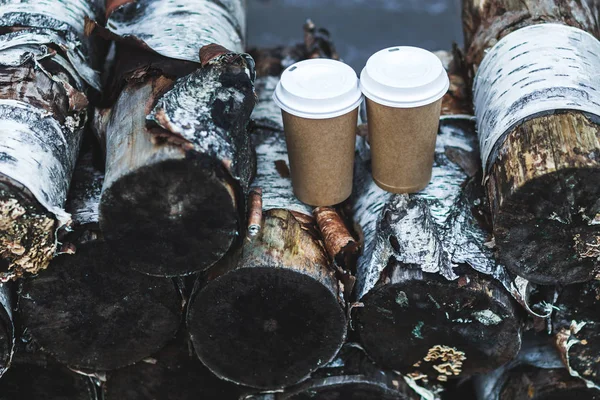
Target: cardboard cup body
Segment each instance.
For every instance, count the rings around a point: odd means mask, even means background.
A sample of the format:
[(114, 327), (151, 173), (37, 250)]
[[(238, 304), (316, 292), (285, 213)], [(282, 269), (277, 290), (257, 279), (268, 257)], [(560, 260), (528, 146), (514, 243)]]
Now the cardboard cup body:
[(358, 115), (358, 107), (353, 110), (341, 116), (325, 119), (309, 119), (293, 115), (282, 110), (293, 189), (297, 198), (307, 204), (314, 206), (327, 206), (336, 204), (345, 200), (351, 195), (352, 185), (356, 130)]
[(395, 193), (411, 193), (419, 191), (426, 187), (431, 179), (436, 140), (440, 117), (442, 98), (430, 104), (418, 107), (404, 108), (391, 107), (380, 104), (367, 98), (368, 128), (372, 162), (372, 172), (374, 180), (384, 190)]

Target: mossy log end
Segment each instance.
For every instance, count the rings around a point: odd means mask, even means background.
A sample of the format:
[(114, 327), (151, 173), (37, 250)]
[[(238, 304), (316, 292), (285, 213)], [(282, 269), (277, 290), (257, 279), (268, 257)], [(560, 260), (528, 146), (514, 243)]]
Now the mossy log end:
[[(488, 162), (486, 185), (492, 213), (494, 234), (499, 260), (515, 273), (535, 283), (544, 284), (569, 284), (593, 279), (600, 271), (600, 237), (598, 230), (600, 217), (600, 105), (592, 102), (597, 106), (596, 115), (568, 108), (573, 104), (566, 104), (560, 109), (537, 113), (515, 123), (496, 143)], [(584, 0), (569, 1), (553, 0), (463, 0), (463, 22), (468, 63), (475, 69), (479, 67), (489, 49), (507, 35), (527, 26), (552, 23), (572, 26), (600, 38), (600, 28), (589, 3)], [(532, 82), (543, 82), (547, 77), (535, 81), (538, 72), (551, 69), (554, 65), (526, 64), (523, 60), (523, 70), (532, 69), (528, 79)], [(546, 94), (534, 92), (530, 98), (560, 96), (559, 92)], [(563, 50), (585, 53), (573, 40), (572, 48)], [(569, 64), (569, 56), (557, 64), (564, 66)], [(499, 75), (505, 65), (493, 65)], [(513, 103), (504, 108), (520, 107), (521, 103)], [(584, 82), (580, 82), (583, 89), (588, 89)]]

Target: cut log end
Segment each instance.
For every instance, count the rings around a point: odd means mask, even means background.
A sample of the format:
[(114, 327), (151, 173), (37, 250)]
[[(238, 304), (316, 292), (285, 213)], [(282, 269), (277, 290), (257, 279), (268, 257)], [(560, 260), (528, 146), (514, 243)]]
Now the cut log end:
[(132, 400), (165, 399), (190, 400), (204, 399), (208, 400), (227, 399), (237, 399), (240, 394), (240, 387), (218, 379), (197, 359), (185, 341), (178, 338), (170, 343), (153, 356), (134, 365), (119, 369), (111, 373), (105, 386), (104, 400)]
[(54, 260), (51, 268), (39, 274), (36, 278), (25, 281), (21, 290), (20, 313), (24, 325), (38, 344), (48, 353), (53, 355), (59, 362), (81, 369), (108, 370), (128, 365), (140, 360), (158, 350), (175, 335), (181, 321), (181, 300), (173, 281), (150, 277), (131, 271), (119, 270), (119, 259), (112, 257), (103, 242), (86, 245), (79, 249), (76, 256), (63, 255)]
[[(600, 236), (597, 231), (600, 220), (600, 165), (600, 127), (582, 113), (563, 113), (538, 118), (525, 122), (509, 135), (500, 149), (489, 178), (488, 191), (494, 217), (494, 231), (500, 259), (509, 269), (535, 283), (544, 284), (570, 284), (591, 279), (600, 271)], [(562, 133), (550, 142), (546, 136), (549, 130)]]
[(27, 273), (35, 274), (47, 267), (56, 250), (55, 234), (56, 222), (53, 215), (45, 211), (36, 201), (24, 197), (23, 192), (27, 190), (23, 188), (13, 190), (13, 185), (0, 182), (0, 280), (6, 280), (20, 277)]
[(219, 260), (229, 249), (238, 232), (239, 219), (234, 192), (223, 168), (214, 166), (214, 161), (199, 156), (178, 160), (169, 160), (144, 167), (122, 177), (104, 192), (100, 207), (101, 227), (110, 246), (124, 259), (129, 260), (130, 268), (143, 273), (156, 276), (182, 276), (205, 270)]
[[(399, 283), (384, 285), (369, 292), (363, 299), (364, 307), (356, 308), (357, 328), (365, 349), (376, 362), (388, 368), (411, 374), (415, 377), (435, 377), (439, 381), (445, 381), (450, 378), (491, 370), (514, 358), (520, 347), (520, 328), (508, 295), (495, 287), (495, 283), (476, 275), (462, 277), (455, 281), (446, 281), (430, 274), (428, 279), (420, 278), (418, 271), (413, 278), (404, 279)], [(398, 340), (399, 336), (407, 340)]]
[(314, 369), (327, 363), (337, 352), (341, 346), (345, 335), (345, 317), (336, 297), (326, 286), (309, 276), (289, 269), (256, 266), (249, 268), (242, 268), (226, 274), (210, 282), (191, 300), (188, 323), (194, 345), (200, 358), (214, 373), (248, 386), (267, 389), (280, 388), (297, 382), (308, 376)]
[(3, 400), (44, 400), (49, 399), (72, 400), (98, 400), (95, 386), (91, 379), (85, 376), (77, 374), (62, 366), (55, 365), (49, 366), (30, 364), (20, 364), (12, 367), (0, 381), (0, 397)]

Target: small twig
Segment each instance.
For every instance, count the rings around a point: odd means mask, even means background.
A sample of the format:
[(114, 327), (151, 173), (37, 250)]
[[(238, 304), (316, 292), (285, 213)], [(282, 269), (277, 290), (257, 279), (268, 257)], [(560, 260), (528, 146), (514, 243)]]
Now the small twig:
[(249, 199), (248, 226), (248, 236), (256, 236), (261, 229), (262, 221), (262, 188), (254, 188), (250, 190)]

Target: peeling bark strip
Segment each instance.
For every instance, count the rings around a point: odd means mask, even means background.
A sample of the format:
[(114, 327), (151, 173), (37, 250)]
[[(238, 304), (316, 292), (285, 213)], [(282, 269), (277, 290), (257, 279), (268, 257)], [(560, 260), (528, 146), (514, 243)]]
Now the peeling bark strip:
[(397, 372), (382, 370), (369, 359), (362, 348), (358, 344), (350, 343), (345, 345), (331, 363), (315, 372), (308, 381), (297, 386), (286, 389), (282, 394), (277, 396), (277, 400), (301, 400), (318, 398), (319, 399), (369, 400), (418, 400), (422, 399), (433, 400), (435, 396), (431, 392), (429, 397), (416, 393), (409, 385), (404, 376)]
[(196, 352), (204, 364), (219, 377), (259, 389), (277, 390), (306, 379), (313, 371), (329, 362), (342, 346), (346, 333), (346, 322), (340, 284), (332, 267), (309, 207), (299, 202), (293, 194), (287, 163), (287, 155), (280, 111), (272, 112), (275, 108), (271, 95), (277, 83), (277, 77), (258, 78), (256, 85), (260, 102), (254, 114), (256, 130), (253, 135), (257, 154), (257, 175), (252, 187), (262, 187), (263, 213), (260, 232), (245, 239), (242, 247), (211, 269), (205, 280), (198, 281), (191, 297), (187, 318), (187, 323)]
[[(598, 85), (597, 73), (600, 63), (598, 41), (581, 31), (600, 37), (598, 22), (586, 1), (539, 0), (463, 0), (463, 21), (468, 62), (476, 68), (481, 63), (475, 96), (487, 174), (486, 188), (492, 212), (494, 234), (499, 260), (515, 273), (535, 283), (545, 284), (582, 282), (593, 278), (600, 269), (599, 255), (593, 250), (600, 239), (597, 227), (600, 215), (600, 127), (598, 92), (592, 89)], [(583, 70), (593, 71), (584, 76), (578, 75)], [(492, 149), (498, 133), (501, 137)], [(546, 53), (553, 46), (552, 55)], [(555, 23), (567, 26), (558, 28)]]
[(235, 53), (226, 53), (213, 59), (205, 66), (173, 83), (166, 77), (144, 77), (143, 83), (131, 82), (123, 91), (113, 108), (106, 130), (106, 175), (100, 207), (100, 225), (110, 246), (136, 270), (150, 275), (163, 276), (185, 275), (207, 269), (225, 254), (237, 236), (242, 225), (240, 217), (244, 211), (247, 191), (254, 169), (254, 159), (246, 126), (255, 102), (253, 61), (248, 56)]
[(4, 280), (36, 272), (46, 267), (56, 251), (56, 231), (69, 223), (71, 217), (63, 210), (86, 116), (87, 98), (85, 94), (87, 82), (98, 89), (98, 78), (91, 68), (89, 54), (93, 54), (95, 49), (83, 33), (83, 20), (85, 16), (94, 17), (99, 10), (91, 0), (71, 0), (18, 1), (6, 0), (0, 2), (0, 26), (6, 28), (0, 38), (0, 124), (2, 128), (0, 150), (0, 256), (8, 266), (0, 269), (0, 279)]
[(178, 289), (171, 280), (145, 276), (122, 267), (123, 262), (108, 249), (98, 228), (98, 211), (103, 175), (92, 167), (90, 153), (81, 158), (74, 175), (67, 208), (73, 215), (74, 231), (66, 238), (76, 250), (75, 255), (60, 255), (52, 261), (49, 269), (40, 273), (36, 278), (23, 281), (20, 293), (19, 312), (22, 323), (35, 342), (60, 362), (74, 368), (98, 371), (122, 367), (139, 361), (157, 351), (175, 335), (180, 324), (182, 308)]
[(15, 347), (15, 331), (13, 319), (13, 307), (14, 307), (12, 287), (10, 283), (0, 283), (0, 379), (10, 366)]
[(490, 238), (477, 219), (484, 220), (483, 202), (472, 161), (477, 159), (477, 147), (473, 120), (469, 118), (453, 118), (448, 115), (441, 119), (435, 153), (432, 180), (422, 192), (409, 195), (394, 195), (379, 189), (372, 179), (369, 168), (370, 154), (366, 141), (359, 136), (355, 169), (355, 194), (352, 198), (355, 222), (363, 229), (364, 249), (358, 261), (357, 280), (357, 298), (362, 304), (354, 309), (354, 324), (369, 355), (382, 366), (407, 373), (415, 379), (428, 379), (443, 381), (455, 376), (489, 371), (514, 357), (520, 346), (520, 323), (514, 303), (503, 285), (508, 286), (509, 279), (504, 269), (496, 264), (492, 254), (485, 244)]
[(236, 385), (218, 379), (200, 362), (191, 349), (187, 333), (183, 332), (166, 346), (155, 354), (131, 366), (119, 369), (109, 373), (107, 381), (104, 385), (104, 400), (138, 400), (161, 399), (196, 400), (239, 399), (243, 389)]
[(131, 40), (157, 53), (170, 58), (189, 61), (200, 62), (198, 51), (199, 48), (212, 43), (216, 43), (236, 52), (242, 52), (244, 48), (244, 40), (246, 28), (245, 0), (138, 0), (132, 2), (128, 2), (115, 8), (110, 14), (106, 26), (109, 31), (125, 40)]
[(600, 357), (600, 317), (598, 313), (598, 304), (600, 300), (600, 281), (594, 280), (584, 283), (566, 286), (561, 292), (556, 302), (557, 308), (552, 317), (552, 323), (556, 344), (561, 354), (563, 362), (571, 375), (580, 378), (590, 387), (600, 390), (600, 365), (597, 361)]
[(478, 69), (474, 82), (474, 98), (482, 160), (484, 169), (496, 161), (496, 155), (492, 152), (499, 142), (518, 124), (541, 113), (557, 110), (574, 110), (590, 113), (600, 117), (600, 42), (590, 34), (579, 29), (558, 24), (542, 24), (522, 28), (506, 36), (489, 51)]
[(330, 207), (316, 207), (313, 212), (317, 224), (322, 235), (327, 250), (331, 258), (343, 266), (348, 266), (350, 263), (347, 257), (351, 257), (358, 252), (358, 244), (352, 236), (341, 217), (335, 209)]

